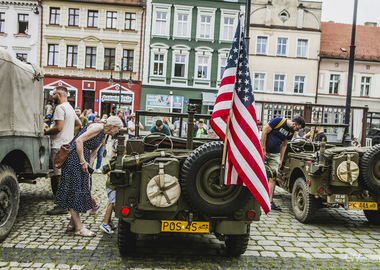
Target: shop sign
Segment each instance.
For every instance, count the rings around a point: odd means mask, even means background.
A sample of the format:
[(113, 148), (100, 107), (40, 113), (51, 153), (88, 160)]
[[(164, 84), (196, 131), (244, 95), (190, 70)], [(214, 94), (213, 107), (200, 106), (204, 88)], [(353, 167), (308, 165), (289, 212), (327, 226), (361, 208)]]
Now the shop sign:
[[(101, 101), (104, 102), (109, 102), (118, 103), (120, 98), (119, 99), (119, 95), (107, 95), (103, 94), (101, 97)], [(129, 95), (122, 94), (121, 99), (121, 103), (132, 103), (132, 97), (133, 96)]]
[(183, 97), (181, 96), (160, 95), (152, 95), (148, 94), (147, 97), (147, 107), (164, 107), (171, 108), (169, 107), (178, 108), (182, 108), (183, 106)]

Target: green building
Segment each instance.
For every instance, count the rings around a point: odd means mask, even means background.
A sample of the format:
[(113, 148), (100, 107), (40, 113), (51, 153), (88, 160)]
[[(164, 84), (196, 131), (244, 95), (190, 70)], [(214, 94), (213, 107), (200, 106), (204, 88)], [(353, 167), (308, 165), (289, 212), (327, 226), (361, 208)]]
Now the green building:
[(142, 84), (140, 108), (154, 111), (177, 112), (186, 112), (188, 103), (198, 104), (198, 113), (211, 114), (226, 63), (228, 55), (238, 22), (240, 13), (245, 11), (246, 0), (209, 0), (205, 1), (199, 0), (188, 1), (180, 0), (147, 0), (146, 5), (146, 16), (144, 46), (144, 54), (142, 66)]

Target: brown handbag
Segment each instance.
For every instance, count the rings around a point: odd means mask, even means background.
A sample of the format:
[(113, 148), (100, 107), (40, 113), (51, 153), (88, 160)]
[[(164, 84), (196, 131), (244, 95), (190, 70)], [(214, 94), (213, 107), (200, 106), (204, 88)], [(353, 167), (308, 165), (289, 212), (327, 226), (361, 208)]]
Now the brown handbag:
[[(72, 141), (68, 144), (65, 144), (61, 146), (56, 155), (54, 159), (54, 166), (59, 169), (60, 168), (63, 166), (67, 159), (69, 155), (73, 149), (69, 150), (70, 145), (71, 145), (76, 138), (75, 136)], [(77, 135), (78, 136), (79, 132)]]
[(68, 156), (72, 150), (69, 150), (70, 144), (65, 144), (61, 146), (61, 147), (58, 151), (54, 159), (54, 166), (59, 169), (60, 168), (61, 168), (66, 161), (68, 157)]

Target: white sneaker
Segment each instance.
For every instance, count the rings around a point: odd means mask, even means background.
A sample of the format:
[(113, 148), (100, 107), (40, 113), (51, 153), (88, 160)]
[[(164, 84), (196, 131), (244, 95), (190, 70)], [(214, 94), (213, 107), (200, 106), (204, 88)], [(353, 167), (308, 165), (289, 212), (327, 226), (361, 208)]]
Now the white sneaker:
[(110, 225), (102, 223), (100, 226), (100, 229), (105, 232), (105, 233), (110, 234), (112, 233)]
[(97, 169), (96, 168), (95, 173), (97, 173), (101, 174), (102, 173), (101, 169)]

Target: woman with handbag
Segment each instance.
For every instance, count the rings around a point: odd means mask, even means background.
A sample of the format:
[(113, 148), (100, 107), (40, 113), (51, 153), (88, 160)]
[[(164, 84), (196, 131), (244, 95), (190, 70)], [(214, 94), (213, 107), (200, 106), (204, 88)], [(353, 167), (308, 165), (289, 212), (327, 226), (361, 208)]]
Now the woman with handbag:
[(96, 234), (83, 226), (80, 217), (80, 213), (85, 213), (93, 207), (91, 196), (91, 175), (92, 167), (96, 154), (107, 134), (114, 135), (124, 126), (121, 121), (117, 116), (112, 116), (107, 119), (106, 123), (91, 123), (84, 127), (77, 136), (75, 140), (71, 144), (69, 148), (71, 151), (62, 167), (62, 174), (60, 183), (57, 191), (55, 203), (65, 209), (69, 209), (71, 216), (70, 221), (67, 227), (66, 231), (70, 232), (74, 231), (75, 236), (94, 237)]

